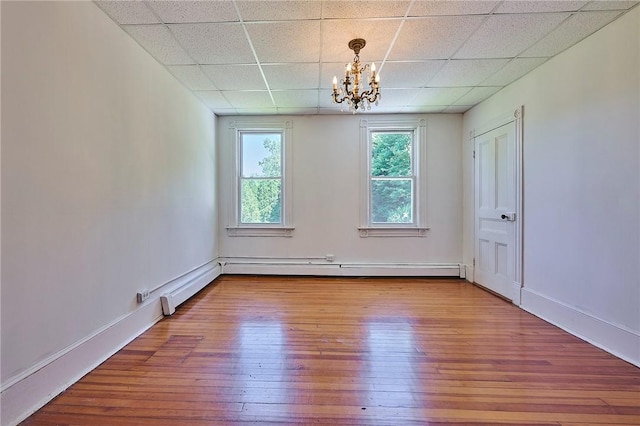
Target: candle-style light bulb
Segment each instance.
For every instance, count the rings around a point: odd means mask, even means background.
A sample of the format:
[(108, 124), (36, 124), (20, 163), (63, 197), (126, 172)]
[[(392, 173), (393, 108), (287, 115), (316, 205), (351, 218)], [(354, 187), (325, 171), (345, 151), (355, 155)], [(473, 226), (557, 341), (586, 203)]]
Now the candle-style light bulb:
[(345, 71), (345, 76), (347, 76), (348, 77), (352, 67), (351, 63), (347, 64)]
[(333, 79), (333, 89), (336, 90), (337, 90), (337, 76), (334, 76)]
[(376, 74), (375, 79), (376, 84), (378, 84), (380, 80), (380, 74)]
[(375, 76), (376, 66), (375, 68), (375, 63), (371, 63), (371, 71), (374, 76)]

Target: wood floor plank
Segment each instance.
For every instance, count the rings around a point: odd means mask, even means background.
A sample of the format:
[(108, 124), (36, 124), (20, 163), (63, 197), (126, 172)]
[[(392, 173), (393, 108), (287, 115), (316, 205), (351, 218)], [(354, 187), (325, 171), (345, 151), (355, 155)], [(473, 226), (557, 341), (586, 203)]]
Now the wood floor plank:
[(25, 421), (24, 425), (141, 425), (310, 424), (355, 425), (469, 424), (581, 424), (640, 425), (640, 369), (614, 357), (472, 285), (458, 279), (376, 278), (333, 278), (224, 276), (179, 308), (172, 317), (165, 318)]

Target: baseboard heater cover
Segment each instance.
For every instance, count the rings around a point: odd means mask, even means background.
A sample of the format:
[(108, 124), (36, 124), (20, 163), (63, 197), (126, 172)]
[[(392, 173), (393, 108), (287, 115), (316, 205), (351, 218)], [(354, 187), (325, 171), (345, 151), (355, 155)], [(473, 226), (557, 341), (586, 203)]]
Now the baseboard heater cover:
[(216, 264), (215, 266), (203, 272), (186, 283), (168, 292), (163, 294), (160, 298), (163, 313), (165, 316), (169, 316), (175, 313), (176, 308), (201, 290), (205, 287), (221, 274), (221, 268), (219, 264)]
[(169, 316), (175, 313), (176, 307), (174, 300), (172, 295), (168, 293), (165, 294), (160, 297), (162, 308), (163, 313), (165, 316)]
[(329, 263), (309, 261), (305, 262), (299, 261), (288, 261), (284, 259), (263, 260), (265, 261), (227, 260), (221, 262), (223, 274), (292, 275), (337, 276), (423, 276), (428, 277), (443, 276), (460, 277), (461, 264), (436, 264), (408, 263), (404, 264), (382, 263)]

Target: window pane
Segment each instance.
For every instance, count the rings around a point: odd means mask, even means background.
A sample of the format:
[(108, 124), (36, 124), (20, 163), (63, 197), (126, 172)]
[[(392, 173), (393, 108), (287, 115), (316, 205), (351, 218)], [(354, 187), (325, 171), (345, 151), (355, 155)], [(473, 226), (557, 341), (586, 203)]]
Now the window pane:
[(371, 132), (372, 141), (371, 164), (371, 176), (411, 176), (412, 134), (407, 132), (402, 133), (396, 132)]
[(371, 219), (373, 223), (413, 223), (413, 211), (412, 207), (413, 191), (412, 179), (395, 179), (391, 180), (385, 179), (375, 179), (371, 181), (371, 199), (372, 215)]
[(241, 223), (281, 223), (281, 179), (242, 179), (241, 186)]
[(281, 147), (282, 135), (279, 133), (259, 133), (241, 132), (242, 144), (242, 177), (281, 177)]

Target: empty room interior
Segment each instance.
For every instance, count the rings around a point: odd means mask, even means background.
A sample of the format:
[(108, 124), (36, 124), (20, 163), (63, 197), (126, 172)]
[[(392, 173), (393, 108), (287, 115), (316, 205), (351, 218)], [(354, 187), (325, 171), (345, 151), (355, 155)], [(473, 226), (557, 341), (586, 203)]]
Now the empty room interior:
[(447, 1), (222, 0), (216, 1), (0, 1), (1, 80), (0, 423), (4, 425), (103, 424), (472, 424), (640, 424), (640, 1)]

